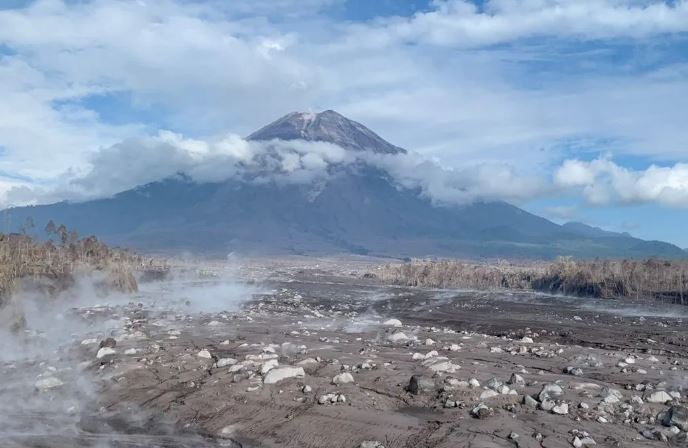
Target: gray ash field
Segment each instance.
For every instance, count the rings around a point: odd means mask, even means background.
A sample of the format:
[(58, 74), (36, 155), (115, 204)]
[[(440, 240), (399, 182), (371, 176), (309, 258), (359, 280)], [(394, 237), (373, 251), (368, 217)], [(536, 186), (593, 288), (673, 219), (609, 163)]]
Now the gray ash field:
[(140, 294), (66, 307), (56, 321), (69, 330), (63, 339), (52, 337), (50, 332), (30, 330), (14, 339), (0, 363), (1, 445), (11, 447), (382, 447), (612, 447), (685, 446), (688, 421), (685, 399), (688, 387), (688, 309), (677, 307), (545, 296), (527, 293), (456, 291), (393, 287), (362, 276), (369, 266), (325, 260), (302, 263), (254, 263), (229, 277), (222, 266), (175, 275), (171, 279), (141, 284)]

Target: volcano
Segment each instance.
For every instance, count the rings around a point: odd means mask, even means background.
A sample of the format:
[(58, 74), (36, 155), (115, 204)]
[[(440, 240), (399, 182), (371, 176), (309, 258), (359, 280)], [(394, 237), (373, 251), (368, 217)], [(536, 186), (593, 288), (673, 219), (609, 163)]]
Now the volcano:
[[(360, 162), (337, 170), (325, 179), (310, 183), (286, 184), (229, 179), (221, 182), (198, 183), (183, 173), (116, 194), (112, 197), (77, 203), (63, 202), (47, 205), (14, 208), (8, 211), (16, 224), (30, 217), (40, 230), (50, 220), (67, 225), (82, 234), (94, 234), (106, 242), (147, 251), (187, 251), (200, 254), (223, 255), (233, 252), (255, 254), (333, 254), (350, 253), (392, 257), (430, 256), (546, 259), (564, 255), (579, 257), (648, 257), (685, 258), (686, 253), (678, 247), (662, 242), (640, 240), (629, 235), (603, 231), (579, 223), (559, 225), (504, 202), (482, 202), (461, 206), (438, 206), (417, 190), (400, 187), (385, 170)], [(249, 135), (247, 141), (286, 143), (300, 141), (329, 143), (357, 154), (368, 153), (392, 157), (405, 155), (407, 151), (386, 141), (365, 126), (329, 109), (318, 114), (293, 112)]]

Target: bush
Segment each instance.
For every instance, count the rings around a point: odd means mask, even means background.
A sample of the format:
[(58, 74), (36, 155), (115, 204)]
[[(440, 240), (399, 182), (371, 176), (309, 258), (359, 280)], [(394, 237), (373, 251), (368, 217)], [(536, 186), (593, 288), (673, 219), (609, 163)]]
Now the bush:
[(585, 297), (648, 299), (659, 300), (686, 305), (688, 301), (688, 261), (642, 260), (604, 260), (586, 261), (561, 258), (551, 263), (512, 264), (507, 262), (489, 263), (464, 262), (453, 260), (435, 261), (415, 260), (401, 264), (389, 264), (381, 267), (375, 273), (381, 280), (399, 285), (441, 288), (465, 288), (485, 290), (494, 289), (507, 289), (528, 290)]

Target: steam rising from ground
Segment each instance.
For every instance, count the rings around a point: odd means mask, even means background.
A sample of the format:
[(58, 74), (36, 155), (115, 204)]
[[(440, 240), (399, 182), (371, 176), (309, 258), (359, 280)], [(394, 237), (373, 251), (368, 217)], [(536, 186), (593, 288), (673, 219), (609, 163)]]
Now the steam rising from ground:
[(96, 400), (96, 387), (76, 351), (81, 350), (87, 353), (92, 360), (98, 345), (80, 346), (80, 341), (88, 336), (99, 339), (122, 328), (122, 322), (105, 317), (95, 318), (95, 312), (106, 307), (126, 303), (127, 296), (116, 293), (105, 295), (97, 287), (103, 276), (97, 273), (92, 275), (80, 275), (70, 288), (53, 296), (45, 294), (38, 285), (26, 283), (12, 299), (11, 306), (2, 309), (4, 320), (23, 318), (23, 328), (13, 332), (6, 328), (0, 328), (0, 369), (3, 379), (0, 389), (0, 438), (11, 446), (62, 446), (78, 434), (81, 417)]
[(24, 360), (44, 356), (49, 356), (64, 345), (77, 340), (80, 334), (102, 334), (108, 330), (119, 327), (121, 323), (116, 321), (88, 319), (81, 309), (123, 305), (131, 298), (126, 294), (110, 291), (106, 294), (98, 286), (107, 274), (100, 272), (76, 275), (74, 284), (66, 290), (51, 296), (42, 291), (40, 285), (25, 283), (19, 288), (19, 292), (12, 297), (10, 303), (0, 310), (4, 324), (16, 323), (18, 319), (24, 322), (23, 328), (16, 332), (11, 332), (7, 326), (0, 327), (0, 361)]
[(141, 285), (141, 293), (152, 301), (151, 304), (156, 308), (167, 310), (174, 310), (192, 313), (214, 313), (226, 311), (232, 312), (239, 310), (242, 304), (251, 299), (253, 295), (261, 292), (258, 286), (238, 281), (231, 277), (225, 275), (203, 279), (199, 279), (194, 273), (175, 273), (171, 278), (161, 282)]
[[(6, 326), (0, 327), (0, 374), (4, 380), (0, 384), (0, 437), (3, 447), (36, 446), (64, 447), (83, 446), (102, 448), (153, 446), (157, 443), (172, 447), (204, 447), (207, 443), (199, 437), (179, 433), (172, 423), (123, 403), (108, 409), (100, 409), (99, 381), (107, 381), (108, 375), (99, 374), (98, 342), (110, 337), (120, 340), (129, 340), (133, 336), (125, 307), (148, 309), (153, 311), (172, 310), (189, 313), (237, 310), (257, 288), (246, 286), (235, 280), (225, 268), (222, 275), (216, 275), (209, 279), (200, 279), (197, 272), (178, 275), (169, 280), (143, 285), (141, 294), (105, 293), (98, 286), (103, 279), (100, 273), (79, 276), (71, 287), (54, 296), (45, 295), (44, 284), (27, 283), (12, 299), (11, 306), (1, 309), (4, 325), (21, 316), (25, 325), (17, 331), (12, 331)], [(136, 344), (144, 348), (149, 342), (136, 339)]]

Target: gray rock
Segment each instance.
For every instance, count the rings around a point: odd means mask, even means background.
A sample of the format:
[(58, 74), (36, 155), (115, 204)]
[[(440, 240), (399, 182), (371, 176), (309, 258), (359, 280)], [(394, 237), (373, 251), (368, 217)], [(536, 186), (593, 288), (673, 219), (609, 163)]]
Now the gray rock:
[(582, 368), (569, 366), (565, 369), (565, 373), (575, 376), (583, 376), (583, 370), (581, 369)]
[(337, 394), (332, 393), (328, 393), (328, 394), (321, 395), (318, 399), (318, 403), (322, 405), (335, 402), (337, 401)]
[(524, 397), (523, 404), (528, 407), (533, 409), (537, 409), (538, 404), (537, 400), (536, 400), (529, 395), (525, 395)]
[(580, 440), (582, 444), (582, 446), (587, 447), (596, 445), (596, 441), (592, 438), (588, 436), (581, 438)]
[(491, 378), (486, 384), (488, 388), (496, 391), (499, 387), (503, 385), (502, 381), (501, 381), (496, 378)]
[(648, 440), (660, 440), (659, 434), (657, 431), (649, 430), (643, 430), (639, 433)]
[(562, 403), (552, 408), (552, 413), (559, 415), (564, 415), (568, 414), (569, 408), (567, 403)]
[(233, 358), (221, 358), (216, 362), (216, 366), (219, 368), (230, 366), (235, 364), (239, 361)]
[(483, 400), (495, 397), (499, 395), (499, 393), (498, 392), (491, 389), (485, 389), (480, 395), (480, 400)]
[(583, 437), (575, 436), (572, 443), (570, 444), (574, 446), (574, 448), (583, 448), (585, 447), (597, 445), (597, 443), (591, 438), (593, 437)]
[(99, 343), (99, 348), (107, 347), (110, 348), (115, 348), (117, 343), (115, 339), (111, 337), (109, 337)]
[(271, 369), (264, 377), (264, 384), (274, 384), (286, 379), (293, 378), (302, 378), (306, 375), (302, 367), (296, 367), (287, 366), (285, 367), (279, 367)]
[(644, 396), (644, 401), (651, 403), (665, 403), (673, 399), (667, 392), (663, 391), (655, 391)]
[(666, 413), (662, 421), (665, 426), (673, 426), (677, 427), (683, 431), (688, 431), (688, 407), (679, 405), (675, 405), (670, 407), (670, 409)]
[(556, 405), (557, 404), (553, 401), (548, 399), (544, 399), (540, 404), (540, 408), (543, 410), (548, 411), (554, 410), (553, 409)]
[(555, 398), (560, 397), (563, 393), (562, 389), (559, 385), (551, 383), (553, 384), (544, 384), (538, 396), (540, 402), (549, 398)]
[(114, 356), (117, 352), (113, 348), (109, 347), (103, 347), (98, 350), (98, 351), (95, 358), (100, 359)]
[(413, 394), (417, 395), (423, 393), (431, 392), (435, 390), (435, 385), (434, 381), (430, 378), (420, 375), (413, 375), (411, 378), (407, 387), (407, 390)]
[(521, 375), (514, 373), (513, 372), (510, 378), (507, 383), (510, 385), (525, 385), (525, 380)]
[(332, 380), (332, 384), (338, 385), (351, 383), (355, 382), (353, 377), (350, 373), (346, 372), (340, 374), (335, 376)]
[(359, 446), (359, 448), (385, 448), (383, 444), (381, 442), (375, 441), (363, 441)]
[(488, 407), (482, 403), (480, 403), (480, 404), (473, 408), (471, 412), (471, 414), (475, 417), (479, 419), (484, 419), (494, 415), (494, 410)]

